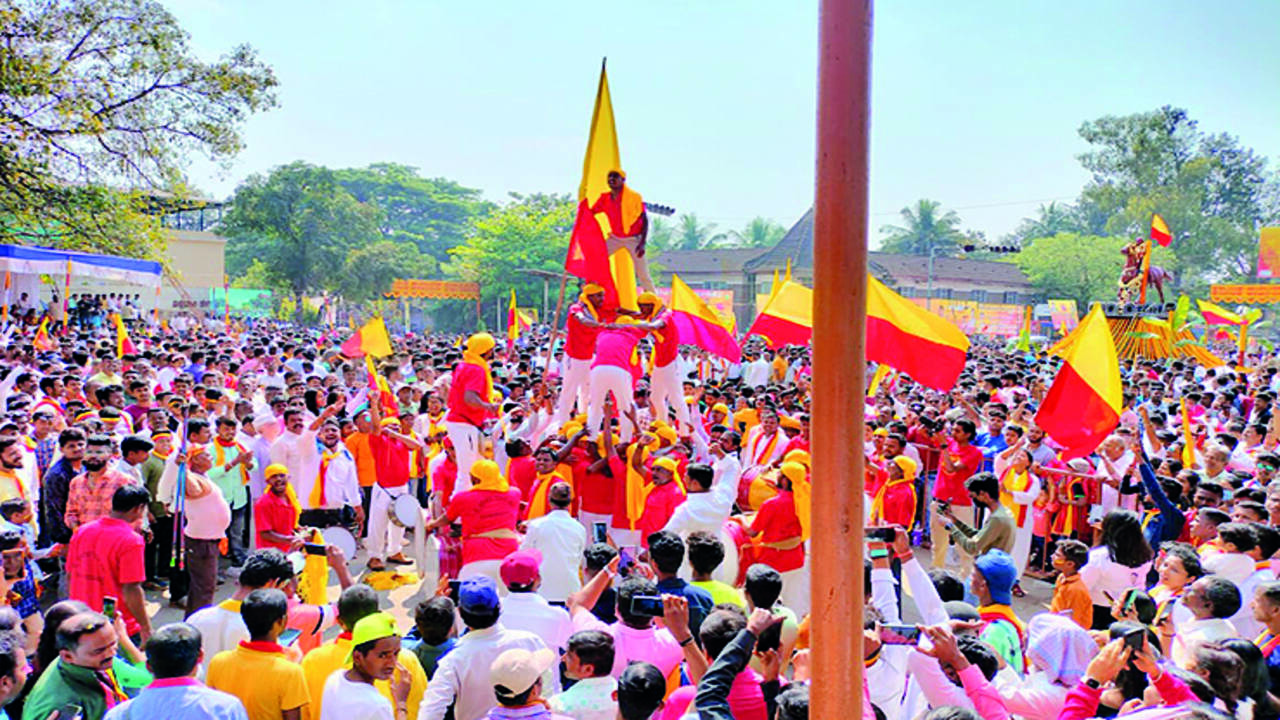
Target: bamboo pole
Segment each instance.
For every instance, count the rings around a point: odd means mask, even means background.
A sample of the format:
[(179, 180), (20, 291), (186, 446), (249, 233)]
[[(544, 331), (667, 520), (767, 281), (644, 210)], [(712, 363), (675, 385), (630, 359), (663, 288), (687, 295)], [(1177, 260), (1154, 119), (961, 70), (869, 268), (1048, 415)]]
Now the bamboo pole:
[(813, 614), (813, 679), (810, 716), (816, 718), (863, 717), (864, 664), (862, 636), (864, 599), (862, 563), (864, 488), (862, 446), (848, 439), (862, 437), (864, 425), (867, 240), (869, 90), (870, 80), (871, 0), (820, 0), (814, 246), (814, 387), (812, 420), (814, 497), (812, 519), (811, 567)]
[(555, 312), (549, 320), (551, 331), (550, 342), (549, 340), (544, 366), (544, 378), (549, 374), (551, 367), (551, 363), (555, 344), (559, 331), (558, 318), (563, 307), (566, 291), (568, 276), (562, 274), (561, 279), (558, 299)]

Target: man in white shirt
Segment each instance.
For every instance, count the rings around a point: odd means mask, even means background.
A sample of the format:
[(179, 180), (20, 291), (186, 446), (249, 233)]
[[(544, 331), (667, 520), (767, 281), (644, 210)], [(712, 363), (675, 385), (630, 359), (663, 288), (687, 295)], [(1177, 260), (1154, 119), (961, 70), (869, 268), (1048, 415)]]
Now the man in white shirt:
[[(497, 705), (489, 674), (491, 663), (503, 652), (512, 648), (539, 650), (547, 647), (543, 640), (530, 632), (506, 629), (499, 620), (502, 608), (496, 583), (487, 576), (476, 576), (463, 581), (459, 588), (459, 613), (468, 630), (458, 641), (452, 650), (441, 658), (429, 685), (417, 720), (442, 720), (453, 703), (455, 720), (480, 720)], [(543, 677), (544, 690), (549, 696), (559, 691), (558, 677)]]
[(340, 427), (336, 420), (330, 418), (324, 422), (318, 434), (321, 455), (312, 482), (297, 482), (295, 488), (300, 501), (306, 509), (301, 512), (299, 521), (301, 525), (320, 528), (336, 526), (362, 525), (364, 513), (356, 465), (353, 457), (342, 441)]
[(283, 465), (287, 468), (299, 502), (304, 511), (320, 507), (312, 501), (312, 493), (319, 476), (321, 461), (321, 447), (317, 442), (318, 429), (344, 406), (339, 402), (325, 408), (321, 415), (308, 426), (302, 409), (291, 408), (284, 413), (284, 431), (272, 444), (270, 451), (271, 463)]
[(1238, 612), (1242, 604), (1242, 597), (1236, 584), (1224, 578), (1211, 575), (1197, 580), (1188, 587), (1183, 596), (1183, 603), (1196, 619), (1176, 627), (1171, 653), (1173, 660), (1181, 667), (1188, 667), (1187, 663), (1192, 660), (1195, 648), (1200, 644), (1238, 637), (1238, 632), (1227, 618)]
[(579, 572), (587, 542), (587, 532), (582, 524), (569, 515), (568, 510), (572, 502), (572, 489), (567, 483), (557, 482), (548, 489), (548, 500), (552, 510), (545, 515), (529, 522), (521, 547), (538, 553), (540, 558), (546, 558), (545, 571), (541, 573), (541, 586), (538, 593), (549, 601), (563, 603), (570, 594), (581, 589), (581, 580)]
[[(686, 473), (687, 498), (674, 512), (664, 528), (679, 535), (685, 542), (693, 532), (703, 531), (719, 537), (725, 548), (725, 560), (718, 566), (713, 574), (713, 579), (730, 584), (735, 583), (738, 572), (738, 558), (735, 541), (724, 531), (724, 524), (731, 512), (738, 488), (737, 478), (717, 479), (715, 471), (709, 465), (698, 463), (688, 466)], [(691, 577), (687, 560), (681, 571), (681, 577)], [(712, 452), (728, 457), (717, 443), (712, 446)]]
[(1136, 495), (1128, 495), (1121, 497), (1120, 488), (1134, 461), (1134, 456), (1123, 439), (1117, 435), (1111, 435), (1105, 439), (1098, 450), (1099, 464), (1098, 476), (1102, 483), (1101, 490), (1100, 505), (1104, 516), (1112, 510), (1122, 507), (1132, 510), (1136, 508)]
[[(265, 588), (282, 588), (293, 579), (293, 566), (284, 554), (274, 549), (264, 549), (253, 552), (247, 559), (238, 578), (239, 586), (230, 598), (222, 602), (196, 611), (187, 618), (186, 622), (200, 631), (204, 658), (206, 662), (220, 652), (236, 648), (240, 642), (250, 640), (250, 634), (240, 612), (241, 602), (254, 590)], [(203, 678), (206, 668), (203, 662), (198, 675)]]
[(770, 363), (761, 355), (753, 355), (749, 362), (745, 363), (742, 368), (742, 380), (744, 386), (753, 388), (767, 385), (770, 377), (771, 369)]
[(521, 549), (507, 556), (500, 566), (500, 576), (509, 593), (503, 601), (500, 621), (507, 629), (528, 631), (543, 639), (548, 646), (563, 652), (574, 629), (568, 612), (563, 608), (550, 605), (545, 597), (539, 594), (541, 582), (540, 570), (543, 564), (543, 557), (537, 549)]

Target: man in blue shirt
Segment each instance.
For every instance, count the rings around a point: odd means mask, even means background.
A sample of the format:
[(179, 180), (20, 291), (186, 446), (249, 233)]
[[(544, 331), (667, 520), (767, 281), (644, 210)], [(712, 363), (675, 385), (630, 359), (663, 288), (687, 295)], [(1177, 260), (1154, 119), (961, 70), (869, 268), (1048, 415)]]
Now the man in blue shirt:
[(663, 530), (649, 535), (647, 539), (651, 564), (657, 576), (657, 588), (659, 593), (683, 597), (688, 601), (690, 631), (697, 637), (703, 621), (713, 608), (715, 604), (709, 592), (701, 588), (691, 585), (677, 576), (685, 558), (685, 546), (683, 540), (674, 532)]
[(148, 718), (162, 718), (169, 720), (249, 720), (245, 709), (238, 697), (207, 687), (194, 677), (202, 659), (202, 637), (197, 629), (185, 623), (175, 623), (162, 627), (152, 634), (146, 646), (147, 665), (155, 678), (154, 682), (142, 690), (138, 697), (115, 706), (105, 714), (104, 720), (142, 720)]

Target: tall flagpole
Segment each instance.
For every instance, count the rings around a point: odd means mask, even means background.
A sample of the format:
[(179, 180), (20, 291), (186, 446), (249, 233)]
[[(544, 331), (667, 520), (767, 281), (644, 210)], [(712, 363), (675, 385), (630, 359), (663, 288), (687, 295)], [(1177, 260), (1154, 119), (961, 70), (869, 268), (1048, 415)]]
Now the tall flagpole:
[(872, 0), (820, 0), (814, 246), (814, 392), (812, 402), (813, 477), (812, 537), (822, 539), (810, 545), (813, 638), (811, 718), (861, 718), (863, 710), (864, 666), (862, 635), (864, 602), (863, 571), (859, 558), (863, 547), (864, 463), (860, 445), (847, 439), (863, 437), (865, 401), (865, 337), (867, 291), (868, 153)]

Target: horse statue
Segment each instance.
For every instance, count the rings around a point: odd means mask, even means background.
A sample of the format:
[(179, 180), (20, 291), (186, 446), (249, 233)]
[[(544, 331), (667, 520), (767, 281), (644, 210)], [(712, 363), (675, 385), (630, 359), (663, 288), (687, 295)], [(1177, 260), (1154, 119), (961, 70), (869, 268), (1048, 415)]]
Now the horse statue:
[[(1143, 261), (1148, 249), (1148, 240), (1139, 237), (1122, 248), (1121, 253), (1127, 258), (1119, 282), (1118, 301), (1124, 303), (1139, 302), (1142, 296), (1143, 276)], [(1150, 264), (1147, 269), (1145, 282), (1154, 287), (1160, 298), (1160, 303), (1164, 305), (1163, 283), (1172, 279), (1172, 274), (1164, 268)]]

